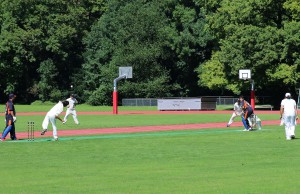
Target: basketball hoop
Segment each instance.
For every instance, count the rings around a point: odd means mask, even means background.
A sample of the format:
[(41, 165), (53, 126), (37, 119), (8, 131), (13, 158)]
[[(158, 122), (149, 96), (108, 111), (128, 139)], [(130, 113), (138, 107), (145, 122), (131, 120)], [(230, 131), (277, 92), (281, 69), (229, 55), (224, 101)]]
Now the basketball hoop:
[(251, 78), (251, 70), (249, 69), (240, 69), (239, 72), (239, 79), (246, 81), (244, 80), (250, 80)]

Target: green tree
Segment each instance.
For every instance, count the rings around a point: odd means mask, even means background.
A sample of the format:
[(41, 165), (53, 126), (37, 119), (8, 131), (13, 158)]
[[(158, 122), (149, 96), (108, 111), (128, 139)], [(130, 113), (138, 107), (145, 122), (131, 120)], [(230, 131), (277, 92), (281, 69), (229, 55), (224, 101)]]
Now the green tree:
[(168, 48), (171, 49), (170, 56), (168, 60), (170, 65), (169, 68), (173, 82), (179, 84), (180, 88), (179, 92), (173, 94), (181, 96), (195, 96), (200, 94), (199, 88), (197, 85), (197, 74), (195, 71), (199, 64), (210, 58), (212, 48), (214, 44), (214, 38), (211, 34), (210, 30), (208, 27), (205, 13), (208, 11), (204, 8), (211, 8), (212, 10), (213, 5), (209, 6), (203, 2), (189, 0), (191, 1), (175, 1), (164, 5), (168, 11), (166, 14), (168, 17), (170, 25), (172, 28), (171, 33), (169, 33), (168, 42)]
[(288, 0), (284, 2), (283, 7), (287, 10), (288, 14), (292, 16), (292, 20), (297, 21), (299, 21), (300, 19), (300, 5), (298, 0)]
[[(85, 42), (88, 48), (85, 54), (86, 58), (86, 62), (84, 66), (86, 76), (85, 80), (88, 90), (85, 94), (94, 100), (94, 96), (101, 96), (92, 92), (98, 88), (102, 88), (102, 90), (97, 89), (98, 92), (102, 92), (105, 98), (95, 99), (92, 103), (97, 102), (104, 103), (104, 99), (111, 99), (112, 87), (111, 88), (113, 78), (117, 75), (117, 66), (125, 65), (129, 65), (133, 66), (135, 78), (119, 86), (122, 97), (148, 97), (187, 96), (199, 94), (199, 88), (197, 85), (197, 76), (195, 69), (199, 63), (210, 57), (211, 50), (214, 39), (210, 33), (205, 18), (205, 11), (200, 3), (192, 0), (188, 1), (180, 1), (170, 0), (161, 2), (156, 0), (148, 1), (137, 0), (127, 2), (111, 1), (109, 5), (109, 10), (99, 21), (94, 27)], [(114, 72), (115, 76), (109, 77), (112, 74), (104, 70), (109, 69)], [(106, 84), (111, 89), (104, 89)], [(95, 70), (100, 74), (95, 74)]]
[(37, 71), (40, 75), (41, 78), (39, 84), (38, 82), (38, 87), (39, 99), (41, 99), (43, 101), (49, 100), (49, 99), (53, 91), (56, 90), (57, 80), (58, 72), (56, 68), (56, 67), (51, 59), (48, 59), (48, 60), (41, 62), (41, 64)]
[[(4, 88), (4, 92), (15, 91), (19, 94), (19, 99), (27, 99), (28, 102), (39, 96), (43, 99), (51, 100), (52, 96), (41, 96), (31, 91), (39, 91), (35, 88), (44, 84), (41, 77), (45, 75), (42, 68), (44, 61), (51, 60), (57, 71), (57, 85), (53, 86), (53, 89), (60, 91), (66, 90), (74, 74), (78, 72), (81, 68), (83, 47), (82, 42), (82, 38), (89, 29), (92, 24), (99, 18), (105, 9), (105, 0), (99, 0), (72, 1), (62, 0), (47, 0), (43, 1), (35, 0), (26, 1), (18, 0), (3, 0), (0, 4), (0, 22), (1, 26), (0, 39), (0, 69), (3, 74), (0, 87)], [(42, 84), (37, 84), (40, 80)], [(36, 70), (40, 68), (40, 72)]]
[[(237, 94), (249, 91), (249, 85), (238, 80), (238, 69), (251, 69), (253, 78), (257, 89), (261, 95), (274, 95), (274, 91), (285, 91), (288, 89), (293, 92), (299, 81), (299, 48), (299, 23), (292, 17), (291, 12), (296, 13), (296, 6), (289, 6), (283, 1), (269, 0), (271, 1), (251, 0), (244, 1), (240, 0), (222, 0), (221, 5), (214, 14), (209, 15), (209, 23), (211, 28), (218, 39), (219, 48), (217, 47), (212, 58), (198, 68), (199, 79), (199, 84), (213, 90), (230, 91)], [(224, 73), (216, 74), (214, 65), (223, 67)], [(214, 76), (217, 80), (224, 80), (224, 84), (206, 78)], [(210, 67), (212, 68), (212, 72), (206, 71), (209, 75), (203, 73), (202, 69), (206, 69)]]
[(222, 90), (228, 87), (229, 84), (226, 76), (224, 64), (219, 61), (219, 53), (217, 52), (212, 55), (212, 59), (203, 64), (199, 66), (196, 70), (198, 73), (200, 78), (198, 82), (199, 85), (204, 87), (208, 87), (209, 89), (219, 91), (217, 90)]
[(276, 85), (282, 83), (283, 87), (291, 91), (295, 91), (299, 87), (300, 77), (300, 22), (291, 21), (293, 22), (287, 22), (284, 24), (284, 28), (280, 31), (281, 33), (283, 48), (280, 53), (281, 59), (279, 64), (277, 68), (271, 68), (266, 71), (269, 78), (270, 84)]
[(133, 79), (119, 85), (119, 88), (122, 95), (140, 97), (150, 97), (169, 96), (172, 88), (169, 84), (168, 71), (160, 64), (167, 58), (167, 54), (163, 51), (166, 44), (166, 38), (169, 28), (166, 19), (159, 8), (152, 2), (146, 2), (142, 0), (123, 2), (115, 1), (110, 1), (109, 10), (104, 14), (93, 28), (84, 41), (87, 47), (85, 55), (86, 62), (83, 67), (85, 74), (86, 95), (89, 103), (94, 104), (106, 104), (111, 103), (111, 97), (113, 86), (113, 79), (118, 76), (118, 66), (133, 66)]

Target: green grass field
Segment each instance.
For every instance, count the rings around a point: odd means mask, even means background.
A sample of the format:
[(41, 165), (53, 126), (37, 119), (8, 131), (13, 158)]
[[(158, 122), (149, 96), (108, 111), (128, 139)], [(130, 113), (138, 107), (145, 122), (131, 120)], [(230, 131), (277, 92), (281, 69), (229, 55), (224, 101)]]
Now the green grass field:
[[(140, 114), (126, 115), (80, 115), (79, 113), (78, 118), (80, 122), (80, 125), (75, 125), (72, 117), (70, 116), (67, 123), (63, 125), (60, 121), (57, 121), (57, 126), (59, 130), (79, 129), (102, 128), (120, 127), (141, 126), (169, 125), (174, 124), (194, 124), (199, 123), (222, 122), (227, 122), (231, 115), (229, 114), (196, 114), (166, 115), (144, 115)], [(35, 125), (38, 130), (41, 126), (42, 122), (44, 118), (44, 115), (39, 115), (35, 116), (18, 116), (16, 125), (19, 131), (25, 131), (27, 128), (27, 121), (35, 121)], [(273, 115), (259, 115), (262, 120), (278, 120), (278, 115), (271, 114)], [(242, 120), (240, 118), (236, 118), (235, 122), (239, 122)], [(64, 115), (60, 116), (63, 118)], [(3, 124), (4, 126), (4, 119)]]
[[(300, 165), (300, 158), (299, 153), (300, 139), (285, 141), (283, 127), (275, 126), (263, 126), (263, 130), (250, 132), (242, 132), (240, 128), (233, 127), (220, 129), (194, 130), (127, 134), (104, 135), (81, 138), (61, 138), (61, 141), (12, 142), (8, 141), (1, 143), (2, 153), (0, 161), (1, 168), (1, 193), (129, 193), (267, 193), (299, 193), (300, 189), (298, 185)], [(84, 128), (133, 126), (217, 122), (226, 122), (231, 115), (226, 114), (208, 115), (199, 115), (79, 115), (80, 123), (79, 127)], [(28, 119), (35, 120), (40, 125), (44, 116), (18, 116), (17, 131), (23, 130), (23, 126)], [(58, 125), (58, 130), (67, 130), (76, 127), (70, 117), (68, 125)], [(261, 115), (262, 120), (269, 120), (278, 119), (278, 115)]]

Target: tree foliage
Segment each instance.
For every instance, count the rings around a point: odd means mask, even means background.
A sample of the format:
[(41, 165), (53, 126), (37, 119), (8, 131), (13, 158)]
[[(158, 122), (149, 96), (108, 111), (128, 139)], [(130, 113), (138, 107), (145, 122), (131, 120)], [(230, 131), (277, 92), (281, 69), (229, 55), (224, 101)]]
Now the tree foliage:
[[(0, 40), (0, 65), (2, 77), (0, 82), (3, 93), (14, 92), (20, 94), (18, 98), (27, 101), (32, 98), (40, 98), (44, 100), (55, 100), (50, 96), (45, 94), (45, 86), (51, 83), (45, 82), (44, 76), (47, 74), (47, 69), (45, 64), (52, 64), (55, 68), (55, 73), (56, 85), (52, 85), (52, 90), (66, 90), (66, 87), (70, 81), (73, 74), (81, 68), (83, 47), (82, 42), (82, 38), (96, 19), (100, 16), (104, 5), (103, 0), (83, 1), (47, 0), (43, 1), (35, 0), (28, 1), (16, 0), (2, 0), (0, 6), (0, 21), (1, 27)], [(37, 86), (36, 91), (32, 88)]]
[[(257, 90), (263, 95), (274, 95), (273, 91), (282, 88), (282, 92), (290, 91), (296, 93), (295, 89), (299, 83), (299, 24), (297, 20), (297, 9), (299, 12), (296, 1), (289, 1), (290, 3), (283, 1), (271, 0), (267, 1), (255, 0), (249, 0), (245, 1), (239, 0), (222, 0), (221, 5), (214, 14), (209, 15), (209, 21), (211, 28), (218, 39), (219, 46), (211, 58), (205, 63), (200, 65), (199, 69), (199, 84), (213, 90), (224, 90), (231, 91), (236, 94), (243, 93), (249, 90), (249, 85), (238, 80), (238, 73), (239, 69), (251, 69), (252, 74)], [(219, 66), (224, 69), (224, 73), (220, 74), (215, 74), (213, 66)], [(207, 79), (208, 74), (218, 80), (225, 79), (224, 84), (220, 84), (214, 80)], [(204, 74), (200, 69), (210, 68), (213, 70)]]
[[(1, 0), (0, 5), (0, 96), (14, 91), (24, 103), (39, 99), (56, 101), (66, 97), (68, 92), (75, 92), (80, 100), (94, 105), (103, 104), (107, 105), (111, 104), (113, 81), (118, 75), (118, 66), (133, 66), (133, 79), (121, 80), (118, 88), (121, 98), (151, 97), (194, 96), (211, 94), (218, 95), (231, 95), (249, 92), (249, 83), (241, 82), (238, 78), (238, 69), (251, 69), (257, 92), (261, 95), (271, 95), (276, 98), (288, 90), (294, 94), (299, 87), (300, 39), (300, 11), (299, 0), (164, 0), (130, 0), (126, 1), (110, 0), (43, 0)], [(71, 91), (70, 85), (75, 86)]]
[[(110, 1), (109, 6), (110, 10), (104, 14), (93, 28), (85, 40), (87, 48), (86, 57), (86, 62), (83, 67), (85, 71), (87, 88), (86, 95), (91, 103), (105, 103), (105, 99), (110, 99), (112, 84), (112, 80), (117, 76), (118, 66), (132, 66), (134, 70), (134, 78), (120, 86), (123, 96), (146, 97), (167, 97), (177, 92), (186, 96), (187, 93), (181, 91), (190, 89), (187, 85), (196, 85), (195, 79), (197, 76), (194, 72), (195, 67), (205, 58), (207, 42), (212, 39), (205, 27), (204, 16), (192, 6), (183, 4), (176, 4), (177, 1), (169, 1), (162, 3), (158, 1), (150, 1), (136, 0), (125, 3), (117, 1)], [(95, 90), (102, 94), (94, 94)], [(95, 69), (100, 74), (94, 74)], [(94, 96), (102, 97), (96, 99)]]

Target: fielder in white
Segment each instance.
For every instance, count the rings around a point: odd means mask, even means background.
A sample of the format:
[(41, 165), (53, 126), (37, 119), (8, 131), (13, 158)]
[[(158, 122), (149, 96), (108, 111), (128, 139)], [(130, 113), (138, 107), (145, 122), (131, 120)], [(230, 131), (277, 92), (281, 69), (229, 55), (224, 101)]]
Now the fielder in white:
[(56, 123), (56, 119), (58, 119), (63, 122), (65, 121), (58, 116), (63, 112), (63, 107), (65, 107), (69, 105), (69, 102), (67, 101), (59, 101), (46, 115), (42, 124), (43, 129), (41, 133), (41, 135), (44, 135), (48, 130), (49, 121), (51, 122), (53, 130), (53, 136), (54, 140), (58, 140), (57, 131)]
[(75, 108), (75, 104), (79, 103), (78, 102), (74, 96), (72, 93), (70, 96), (71, 97), (66, 100), (67, 102), (68, 100), (69, 104), (67, 107), (66, 113), (65, 115), (63, 124), (67, 122), (67, 119), (70, 114), (72, 115), (75, 123), (76, 124), (77, 124), (78, 126), (79, 122), (77, 118), (77, 114)]
[(234, 111), (227, 125), (228, 128), (231, 124), (232, 124), (234, 120), (237, 116), (241, 116), (243, 112), (241, 105), (240, 107), (240, 102), (238, 99), (237, 101), (234, 105)]
[(285, 132), (287, 141), (295, 138), (295, 128), (296, 122), (294, 122), (298, 119), (297, 112), (297, 106), (295, 100), (292, 99), (290, 93), (286, 93), (285, 96), (286, 98), (281, 101), (280, 115), (280, 119), (284, 118), (283, 119), (285, 127)]

